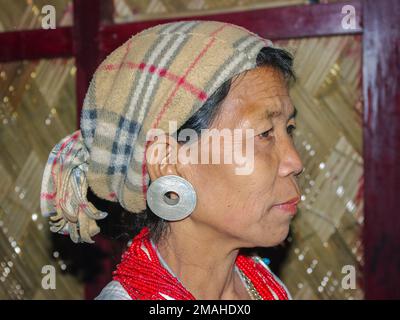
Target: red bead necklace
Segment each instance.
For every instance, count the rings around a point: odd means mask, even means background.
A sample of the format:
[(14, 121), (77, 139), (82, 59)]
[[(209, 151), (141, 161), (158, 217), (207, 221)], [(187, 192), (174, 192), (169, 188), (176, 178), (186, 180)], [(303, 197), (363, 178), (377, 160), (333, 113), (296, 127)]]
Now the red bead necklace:
[[(113, 279), (119, 282), (125, 289), (132, 299), (139, 300), (164, 300), (166, 295), (175, 300), (195, 300), (195, 297), (165, 268), (162, 265), (158, 258), (157, 253), (150, 242), (149, 235), (149, 229), (145, 226), (133, 240), (130, 246), (122, 256), (121, 262), (113, 273)], [(259, 262), (250, 257), (239, 254), (236, 260), (236, 265), (245, 275), (251, 282), (263, 300), (287, 300), (288, 296), (286, 291), (278, 282), (268, 269)]]

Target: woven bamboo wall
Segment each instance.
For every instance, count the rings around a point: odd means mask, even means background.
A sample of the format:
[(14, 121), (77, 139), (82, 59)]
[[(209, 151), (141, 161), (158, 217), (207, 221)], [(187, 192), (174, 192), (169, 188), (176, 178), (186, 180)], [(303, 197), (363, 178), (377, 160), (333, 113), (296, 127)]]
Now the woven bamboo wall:
[[(82, 298), (82, 285), (70, 277), (61, 274), (66, 265), (59, 259), (52, 259), (51, 245), (47, 221), (41, 217), (38, 199), (43, 169), (47, 159), (50, 147), (75, 128), (76, 119), (74, 67), (73, 60), (56, 59), (31, 62), (17, 62), (0, 65), (0, 91), (1, 95), (0, 128), (0, 175), (2, 179), (0, 186), (0, 266), (0, 298)], [(42, 276), (41, 272), (43, 265), (53, 265), (58, 269), (57, 290), (42, 290), (41, 283)]]
[[(292, 235), (286, 244), (291, 246), (280, 274), (296, 299), (359, 299), (363, 297), (361, 268), (362, 264), (362, 251), (360, 238), (363, 221), (363, 203), (362, 194), (363, 172), (362, 148), (361, 105), (361, 38), (357, 36), (338, 37), (307, 39), (276, 43), (293, 51), (295, 55), (295, 68), (299, 78), (291, 92), (293, 101), (299, 112), (297, 118), (298, 128), (295, 140), (306, 169), (301, 178), (301, 184), (303, 195), (299, 214), (296, 218), (292, 227)], [(350, 265), (355, 267), (357, 278), (357, 289), (343, 289), (341, 283), (346, 273), (341, 273), (344, 265)]]
[(217, 0), (219, 1), (211, 0), (114, 0), (115, 13), (114, 16), (114, 22), (119, 23), (136, 21), (144, 19), (153, 19), (165, 17), (175, 17), (191, 15), (203, 15), (222, 12), (242, 11), (260, 8), (265, 8), (301, 4), (306, 4), (308, 0)]
[[(21, 61), (12, 63), (0, 64), (0, 175), (1, 179), (0, 188), (0, 299), (83, 299), (83, 285), (76, 279), (66, 273), (68, 267), (63, 261), (59, 252), (54, 252), (48, 228), (48, 222), (41, 217), (38, 199), (43, 169), (51, 147), (67, 134), (73, 131), (76, 125), (75, 79), (75, 68), (73, 59), (53, 59), (55, 60)], [(2, 30), (37, 28), (40, 24), (38, 6), (22, 1), (0, 1), (0, 25)], [(41, 283), (43, 275), (41, 272), (44, 265), (53, 265), (56, 270), (56, 290), (43, 290)], [(71, 24), (71, 15), (60, 15), (58, 21), (60, 25)], [(56, 6), (61, 10), (68, 2), (57, 1)], [(46, 0), (40, 3), (46, 4)]]
[(40, 27), (41, 15), (41, 8), (46, 5), (50, 4), (54, 6), (56, 10), (56, 26), (68, 26), (72, 25), (72, 0), (12, 0), (14, 1), (6, 0), (0, 0), (0, 31), (11, 31), (31, 29), (35, 29)]

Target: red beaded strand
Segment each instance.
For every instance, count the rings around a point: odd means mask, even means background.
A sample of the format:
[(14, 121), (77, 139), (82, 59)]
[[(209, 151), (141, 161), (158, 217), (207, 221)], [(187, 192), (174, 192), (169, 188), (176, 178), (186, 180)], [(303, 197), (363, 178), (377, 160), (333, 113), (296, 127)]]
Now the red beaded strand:
[(258, 263), (252, 258), (247, 256), (242, 255), (238, 255), (236, 260), (236, 264), (249, 279), (252, 283), (257, 291), (259, 293), (263, 300), (275, 300), (273, 293), (275, 293), (279, 300), (287, 300), (288, 298), (287, 294), (285, 290), (277, 281), (271, 273), (265, 267)]
[[(113, 279), (119, 282), (133, 299), (152, 300), (162, 300), (166, 298), (162, 294), (167, 295), (176, 300), (195, 300), (195, 297), (167, 270), (162, 265), (149, 239), (149, 229), (145, 226), (133, 240), (131, 245), (122, 256), (122, 260), (113, 274)], [(247, 276), (263, 300), (275, 300), (274, 293), (278, 299), (288, 299), (286, 291), (277, 281), (268, 269), (250, 257), (238, 255), (236, 262), (237, 267)], [(143, 247), (147, 249), (148, 255), (143, 249)]]
[[(175, 299), (182, 300), (194, 300), (195, 298), (162, 266), (148, 238), (149, 230), (144, 227), (134, 240), (128, 250), (123, 254), (121, 263), (117, 267), (116, 271), (114, 271), (114, 280), (119, 281), (124, 288), (133, 299), (157, 300), (166, 298), (158, 294), (161, 292)], [(150, 259), (141, 247), (144, 245), (150, 255)]]

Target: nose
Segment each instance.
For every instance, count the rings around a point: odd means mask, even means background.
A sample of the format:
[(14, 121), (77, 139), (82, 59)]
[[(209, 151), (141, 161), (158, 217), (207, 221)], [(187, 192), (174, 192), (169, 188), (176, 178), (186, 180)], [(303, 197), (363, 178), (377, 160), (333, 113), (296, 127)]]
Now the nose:
[(278, 172), (281, 177), (285, 177), (291, 175), (297, 176), (303, 172), (303, 164), (300, 157), (298, 152), (292, 140), (293, 139), (284, 139), (286, 140), (283, 144), (280, 149), (280, 159), (279, 170)]

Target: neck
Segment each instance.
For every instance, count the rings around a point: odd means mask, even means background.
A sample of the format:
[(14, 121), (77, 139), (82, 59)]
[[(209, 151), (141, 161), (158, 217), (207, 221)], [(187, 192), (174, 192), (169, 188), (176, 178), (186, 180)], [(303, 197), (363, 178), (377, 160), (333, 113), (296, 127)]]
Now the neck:
[(184, 286), (196, 299), (201, 300), (211, 299), (215, 300), (238, 299), (242, 298), (247, 295), (239, 277), (235, 271), (235, 262), (238, 252), (237, 248), (232, 247), (232, 242), (222, 238), (218, 232), (211, 230), (206, 226), (200, 225), (196, 225), (189, 219), (184, 219), (186, 220), (170, 224), (170, 230), (164, 239), (160, 240), (156, 245), (161, 256), (176, 276)]

